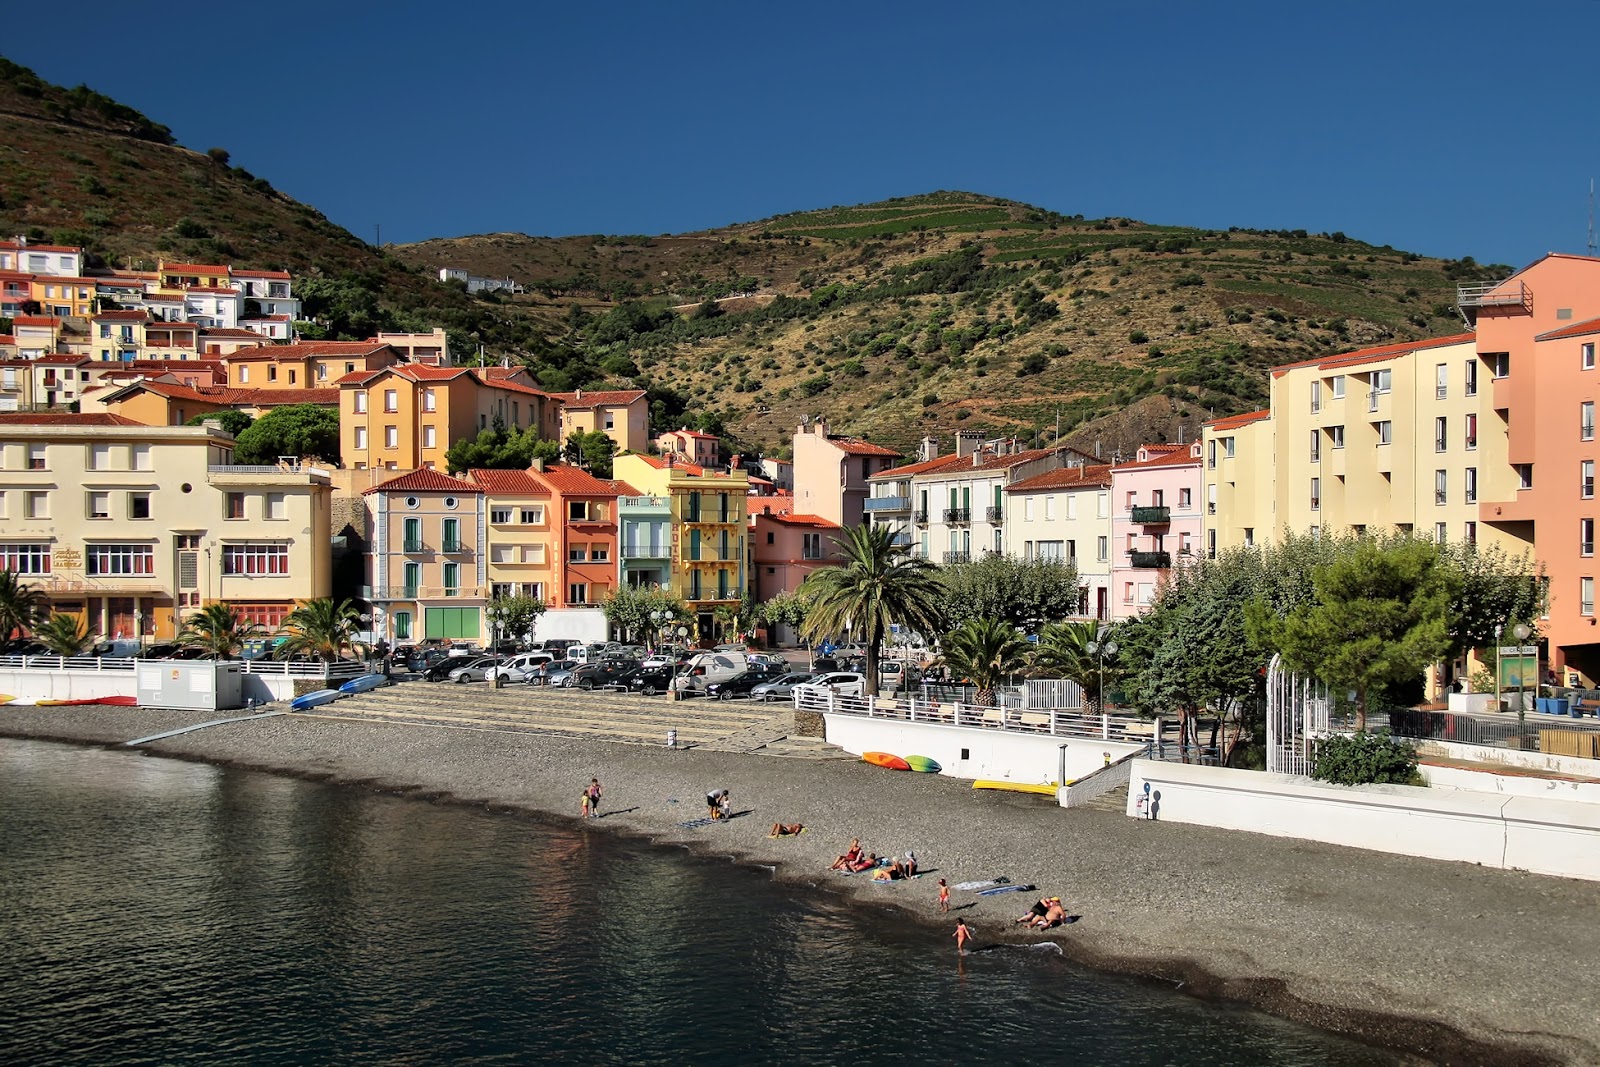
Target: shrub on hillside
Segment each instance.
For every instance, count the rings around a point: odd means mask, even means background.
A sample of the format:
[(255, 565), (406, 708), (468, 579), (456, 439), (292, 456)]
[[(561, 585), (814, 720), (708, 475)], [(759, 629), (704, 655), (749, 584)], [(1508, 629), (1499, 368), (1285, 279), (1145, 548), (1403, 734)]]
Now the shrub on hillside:
[(1386, 784), (1423, 784), (1417, 772), (1417, 753), (1410, 742), (1387, 735), (1363, 733), (1349, 736), (1336, 736), (1323, 739), (1317, 743), (1312, 778), (1341, 785)]

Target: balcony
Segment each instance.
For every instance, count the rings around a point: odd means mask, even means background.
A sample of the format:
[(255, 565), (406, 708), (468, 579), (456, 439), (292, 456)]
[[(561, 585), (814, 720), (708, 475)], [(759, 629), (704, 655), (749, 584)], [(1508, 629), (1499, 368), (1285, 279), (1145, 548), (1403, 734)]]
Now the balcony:
[(379, 602), (401, 600), (414, 600), (418, 598), (420, 586), (381, 586), (371, 587), (368, 593), (367, 599)]
[(1130, 553), (1130, 565), (1137, 569), (1162, 569), (1171, 567), (1171, 554), (1166, 551), (1159, 551), (1143, 552), (1135, 551)]
[(899, 511), (910, 510), (910, 498), (905, 496), (877, 496), (867, 498), (863, 503), (864, 510), (868, 512)]
[(971, 553), (968, 551), (947, 551), (942, 554), (942, 562), (947, 565), (952, 564), (965, 564), (971, 562)]
[(651, 543), (641, 544), (624, 542), (620, 547), (622, 558), (627, 559), (649, 559), (656, 560), (668, 558), (669, 554), (668, 546), (664, 543)]
[(986, 521), (992, 524), (998, 524), (1003, 522), (1003, 507), (999, 506), (992, 506), (987, 508), (985, 513)]
[(970, 521), (970, 509), (964, 508), (950, 508), (943, 511), (943, 522), (947, 524), (968, 524)]
[(920, 510), (915, 512), (913, 517), (915, 525), (924, 526), (928, 525), (930, 519), (929, 512), (925, 510)]
[(421, 553), (429, 551), (425, 541), (418, 539), (405, 539), (402, 543), (402, 551), (406, 553)]
[(1457, 305), (1465, 320), (1470, 324), (1475, 323), (1480, 310), (1484, 308), (1500, 309), (1510, 314), (1532, 314), (1532, 295), (1526, 284), (1520, 281), (1505, 280), (1491, 283), (1458, 284)]
[(468, 550), (464, 542), (456, 539), (446, 539), (442, 541), (440, 551), (443, 553), (461, 553)]
[(1131, 509), (1131, 521), (1136, 524), (1147, 525), (1163, 525), (1170, 524), (1171, 518), (1171, 510), (1169, 506), (1138, 506)]

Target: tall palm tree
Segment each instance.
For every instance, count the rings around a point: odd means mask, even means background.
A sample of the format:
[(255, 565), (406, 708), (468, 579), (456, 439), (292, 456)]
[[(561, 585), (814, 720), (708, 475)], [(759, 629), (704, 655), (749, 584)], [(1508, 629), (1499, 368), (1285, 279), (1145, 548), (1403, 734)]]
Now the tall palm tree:
[(48, 615), (48, 598), (41, 589), (22, 583), (16, 572), (0, 570), (0, 640), (8, 640), (28, 630)]
[(1097, 651), (1090, 652), (1090, 644), (1098, 646), (1101, 630), (1106, 624), (1093, 620), (1076, 622), (1060, 622), (1051, 624), (1042, 631), (1033, 656), (1033, 673), (1039, 677), (1066, 679), (1078, 683), (1085, 696), (1085, 703), (1096, 712), (1100, 711), (1102, 678), (1116, 681), (1115, 659), (1102, 660)]
[(866, 648), (865, 690), (868, 695), (878, 695), (878, 652), (893, 622), (927, 633), (938, 632), (941, 615), (940, 603), (946, 592), (932, 564), (893, 544), (892, 533), (887, 525), (864, 525), (848, 529), (834, 541), (844, 558), (842, 563), (811, 572), (800, 588), (811, 602), (800, 631), (809, 641), (847, 633)]
[(977, 688), (976, 702), (979, 706), (992, 707), (996, 705), (996, 691), (1007, 679), (1023, 670), (1028, 663), (1030, 644), (1009, 621), (990, 618), (979, 618), (970, 620), (942, 638), (942, 660), (954, 675), (963, 676)]
[(231, 606), (224, 603), (213, 603), (188, 617), (177, 641), (187, 647), (203, 649), (208, 659), (235, 659), (242, 649), (244, 642), (259, 635), (261, 631), (259, 626), (240, 617)]
[(337, 603), (331, 598), (319, 598), (301, 602), (284, 620), (285, 641), (283, 647), (289, 652), (315, 656), (326, 662), (335, 662), (347, 650), (354, 652), (360, 649), (354, 637), (360, 628), (359, 614), (348, 599)]
[(48, 647), (52, 653), (62, 656), (76, 656), (81, 654), (91, 645), (91, 638), (84, 620), (76, 616), (64, 614), (56, 614), (47, 621), (34, 626), (33, 636)]

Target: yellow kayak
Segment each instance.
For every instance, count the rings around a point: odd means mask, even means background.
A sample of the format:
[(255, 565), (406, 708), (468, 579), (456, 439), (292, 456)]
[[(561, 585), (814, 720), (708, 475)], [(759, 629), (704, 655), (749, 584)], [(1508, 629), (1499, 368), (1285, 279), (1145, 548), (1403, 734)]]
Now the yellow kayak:
[(1055, 796), (1060, 788), (1056, 785), (1049, 783), (1030, 783), (994, 780), (974, 780), (973, 789), (988, 789), (1003, 790)]
[(16, 698), (14, 695), (0, 694), (0, 705), (7, 704), (13, 702)]

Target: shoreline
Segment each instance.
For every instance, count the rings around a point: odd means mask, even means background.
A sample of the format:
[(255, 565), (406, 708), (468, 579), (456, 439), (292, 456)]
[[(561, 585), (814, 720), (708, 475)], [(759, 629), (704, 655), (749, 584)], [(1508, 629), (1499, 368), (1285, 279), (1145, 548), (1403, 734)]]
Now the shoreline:
[[(777, 880), (823, 890), (937, 927), (965, 917), (986, 941), (1051, 939), (1077, 965), (1176, 986), (1193, 996), (1242, 1004), (1309, 1026), (1440, 1064), (1600, 1063), (1600, 1002), (1584, 961), (1600, 957), (1591, 884), (1202, 828), (1139, 822), (1108, 811), (1063, 810), (1046, 798), (975, 792), (957, 779), (889, 772), (860, 763), (666, 748), (540, 735), (318, 719), (292, 715), (214, 727), (141, 746), (149, 754), (364, 788), (607, 832), (768, 868)], [(122, 741), (197, 721), (193, 713), (130, 708), (20, 707), (0, 707), (0, 736), (120, 748)], [(1081, 921), (1059, 930), (1019, 936), (1010, 920), (1033, 899), (1023, 892), (985, 899), (952, 890), (952, 916), (937, 911), (937, 877), (955, 883), (999, 876), (1062, 896)], [(912, 847), (930, 876), (886, 885), (824, 869), (855, 835), (868, 850), (899, 854)], [(727, 786), (741, 818), (698, 829), (678, 825), (704, 816), (704, 793)], [(578, 818), (578, 793), (593, 774), (606, 786), (600, 819)], [(806, 823), (804, 836), (771, 839), (766, 834), (774, 821)]]

